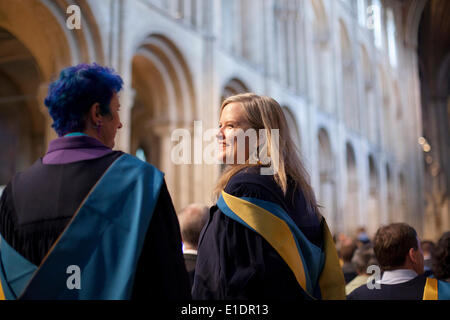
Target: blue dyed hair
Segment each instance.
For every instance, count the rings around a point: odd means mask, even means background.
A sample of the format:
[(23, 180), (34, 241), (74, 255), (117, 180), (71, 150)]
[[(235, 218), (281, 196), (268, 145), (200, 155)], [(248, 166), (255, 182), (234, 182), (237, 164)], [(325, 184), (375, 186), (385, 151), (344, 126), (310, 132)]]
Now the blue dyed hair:
[(114, 93), (118, 92), (122, 89), (123, 81), (119, 75), (115, 74), (114, 70), (94, 63), (92, 64), (81, 64), (63, 69), (60, 73), (59, 79), (50, 84), (47, 97), (44, 102), (49, 110), (49, 113), (53, 120), (52, 126), (60, 137), (70, 132), (81, 131), (85, 130), (85, 122), (86, 116), (91, 107), (95, 103), (99, 103), (100, 111), (102, 115), (110, 114), (110, 110), (109, 105)]

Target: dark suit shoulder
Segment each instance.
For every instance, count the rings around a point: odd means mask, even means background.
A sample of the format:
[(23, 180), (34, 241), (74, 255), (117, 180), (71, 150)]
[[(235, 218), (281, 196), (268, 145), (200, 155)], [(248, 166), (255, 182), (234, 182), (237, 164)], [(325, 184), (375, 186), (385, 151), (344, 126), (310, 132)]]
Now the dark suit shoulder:
[(352, 292), (346, 297), (350, 300), (421, 300), (423, 296), (423, 292), (426, 280), (426, 276), (420, 275), (412, 279), (402, 283), (389, 285), (385, 284), (381, 284), (379, 288), (375, 287), (371, 290), (367, 285), (363, 285)]

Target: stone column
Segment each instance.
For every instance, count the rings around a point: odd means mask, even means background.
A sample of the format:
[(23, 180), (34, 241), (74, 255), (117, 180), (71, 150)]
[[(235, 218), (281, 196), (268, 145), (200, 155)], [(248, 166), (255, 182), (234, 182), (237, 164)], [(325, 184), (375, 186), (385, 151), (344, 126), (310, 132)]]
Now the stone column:
[(287, 3), (285, 8), (286, 12), (286, 29), (285, 29), (287, 41), (286, 42), (287, 60), (288, 68), (285, 70), (289, 73), (286, 75), (287, 81), (287, 87), (295, 90), (297, 87), (297, 79), (296, 70), (298, 63), (297, 59), (296, 54), (298, 48), (301, 44), (297, 43), (297, 40), (295, 36), (295, 21), (296, 17), (295, 6), (294, 7), (291, 1)]
[(159, 145), (159, 153), (158, 167), (165, 175), (165, 180), (173, 201), (176, 210), (180, 210), (180, 191), (179, 184), (180, 178), (177, 172), (177, 168), (171, 160), (171, 157), (170, 157), (173, 144), (171, 140), (171, 133), (175, 128), (175, 124), (168, 122), (170, 123), (155, 123), (152, 127), (153, 133), (156, 135), (160, 142)]

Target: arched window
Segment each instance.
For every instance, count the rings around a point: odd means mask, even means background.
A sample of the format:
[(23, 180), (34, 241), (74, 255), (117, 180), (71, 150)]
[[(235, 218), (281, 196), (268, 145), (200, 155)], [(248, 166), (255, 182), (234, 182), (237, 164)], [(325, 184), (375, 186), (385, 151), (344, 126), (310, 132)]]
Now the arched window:
[(346, 27), (343, 21), (341, 19), (340, 24), (341, 56), (342, 87), (342, 98), (344, 118), (345, 122), (350, 129), (359, 130), (359, 109), (357, 103), (357, 96), (355, 76), (354, 59), (353, 50)]
[(382, 8), (380, 0), (372, 0), (372, 4), (368, 10), (372, 23), (371, 27), (373, 28), (374, 38), (375, 45), (379, 48), (383, 48), (382, 29), (382, 17), (381, 12)]
[(320, 185), (318, 197), (318, 201), (322, 208), (323, 213), (326, 218), (333, 233), (344, 232), (343, 228), (344, 220), (342, 216), (340, 216), (337, 210), (337, 196), (334, 160), (332, 148), (329, 136), (326, 130), (323, 128), (320, 129), (317, 137), (318, 139), (318, 151), (319, 167)]
[(235, 0), (221, 0), (221, 32), (222, 44), (225, 50), (231, 53), (236, 53), (237, 49), (236, 47), (237, 43), (236, 38), (238, 33), (238, 29), (236, 24), (239, 17), (235, 14), (237, 13)]
[(190, 164), (177, 165), (171, 158), (171, 153), (174, 143), (171, 138), (173, 129), (182, 127), (190, 131), (192, 121), (197, 118), (195, 96), (190, 69), (182, 53), (172, 41), (163, 35), (159, 34), (150, 34), (139, 46), (135, 52), (131, 61), (131, 84), (134, 91), (133, 106), (131, 110), (130, 147), (130, 153), (142, 156), (142, 151), (136, 152), (140, 149), (144, 150), (145, 159), (165, 173), (165, 179), (168, 188), (173, 194), (173, 200), (176, 210), (190, 203), (195, 192), (189, 186), (192, 180), (193, 169)]
[(387, 11), (387, 37), (388, 43), (389, 59), (392, 67), (397, 67), (397, 58), (396, 37), (396, 28), (394, 16), (392, 8), (388, 8)]
[(366, 0), (357, 0), (357, 11), (358, 21), (360, 25), (364, 27), (366, 26), (367, 14)]
[(274, 11), (274, 19), (276, 63), (276, 75), (283, 85), (301, 94), (307, 94), (307, 89), (306, 73), (304, 67), (306, 63), (306, 55), (305, 34), (303, 8), (303, 2), (299, 0), (280, 0), (274, 2), (273, 13)]
[(299, 151), (301, 151), (301, 140), (298, 126), (294, 115), (288, 106), (283, 106), (282, 110), (283, 110), (289, 129), (291, 137), (294, 143), (298, 150)]
[(258, 37), (257, 29), (255, 29), (259, 27), (258, 23), (259, 13), (260, 15), (258, 4), (259, 6), (259, 1), (249, 0), (244, 1), (239, 1), (240, 11), (239, 13), (240, 17), (240, 28), (239, 32), (241, 39), (240, 38), (241, 46), (241, 50), (240, 54), (244, 59), (253, 64), (257, 63), (257, 56), (259, 51), (257, 47), (257, 35)]
[(363, 92), (362, 107), (364, 110), (363, 114), (365, 115), (364, 121), (365, 123), (364, 127), (365, 133), (369, 140), (373, 143), (376, 141), (376, 128), (377, 118), (374, 101), (374, 89), (373, 76), (372, 65), (366, 49), (363, 44), (360, 48), (360, 55), (363, 73)]
[(312, 0), (310, 2), (314, 13), (313, 30), (314, 55), (312, 57), (314, 64), (315, 95), (315, 100), (319, 108), (327, 112), (331, 113), (335, 111), (331, 102), (331, 97), (330, 93), (331, 89), (330, 80), (333, 76), (329, 73), (333, 69), (331, 66), (331, 52), (329, 44), (329, 29), (327, 16), (322, 1)]
[(382, 133), (383, 137), (382, 136), (383, 142), (383, 146), (387, 151), (391, 150), (392, 144), (392, 133), (391, 102), (391, 98), (389, 90), (390, 86), (387, 76), (383, 68), (380, 68), (381, 93), (382, 109), (382, 120), (380, 124), (380, 129)]

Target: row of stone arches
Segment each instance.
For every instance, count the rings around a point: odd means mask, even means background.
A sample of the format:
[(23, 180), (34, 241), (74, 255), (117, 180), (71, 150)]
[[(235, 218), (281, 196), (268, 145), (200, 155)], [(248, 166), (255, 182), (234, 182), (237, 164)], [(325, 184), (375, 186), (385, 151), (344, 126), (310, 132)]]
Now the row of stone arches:
[[(399, 158), (403, 157), (402, 149), (393, 146), (393, 138), (403, 134), (402, 121), (403, 111), (403, 105), (398, 83), (387, 76), (386, 67), (380, 65), (374, 69), (372, 61), (377, 60), (369, 54), (368, 45), (362, 41), (358, 46), (354, 46), (352, 39), (357, 37), (349, 32), (348, 22), (343, 17), (339, 18), (338, 31), (340, 52), (338, 53), (340, 60), (338, 67), (339, 72), (342, 76), (340, 89), (342, 102), (340, 114), (336, 104), (333, 104), (332, 90), (329, 82), (332, 76), (323, 76), (332, 69), (330, 41), (332, 30), (330, 26), (330, 20), (324, 6), (323, 1), (310, 1), (310, 6), (313, 14), (309, 15), (313, 20), (308, 23), (313, 26), (313, 61), (316, 72), (312, 75), (314, 79), (314, 93), (313, 98), (317, 107), (327, 113), (333, 113), (343, 120), (347, 127), (352, 130), (363, 134), (373, 145), (379, 145), (393, 153)], [(362, 83), (362, 88), (358, 88), (358, 83)], [(360, 76), (357, 72), (361, 69)]]
[(166, 37), (159, 34), (152, 34), (144, 39), (135, 51), (131, 63), (131, 83), (133, 95), (131, 107), (130, 132), (130, 153), (136, 154), (165, 172), (165, 178), (169, 189), (173, 195), (175, 205), (177, 209), (191, 202), (193, 198), (193, 188), (189, 183), (193, 181), (193, 168), (191, 164), (175, 165), (170, 158), (172, 144), (171, 137), (172, 131), (177, 128), (183, 128), (193, 132), (193, 122), (198, 116), (196, 108), (196, 98), (191, 73), (182, 54), (175, 44)]
[[(355, 149), (350, 141), (345, 143), (345, 181), (337, 182), (337, 172), (336, 163), (337, 155), (332, 146), (329, 134), (325, 128), (320, 128), (317, 135), (318, 143), (319, 197), (318, 197), (327, 218), (335, 232), (345, 232), (350, 234), (363, 225), (372, 235), (381, 224), (404, 221), (407, 214), (407, 194), (405, 176), (401, 171), (395, 181), (393, 170), (388, 163), (382, 164), (370, 153), (365, 160), (366, 164), (362, 164), (356, 155)], [(365, 189), (361, 177), (367, 177), (368, 182)], [(344, 199), (342, 207), (338, 203), (339, 198)], [(359, 173), (366, 168), (366, 174)]]
[[(49, 83), (57, 77), (61, 68), (80, 63), (96, 63), (111, 65), (112, 57), (105, 59), (104, 46), (112, 47), (106, 38), (101, 37), (90, 8), (85, 0), (77, 1), (82, 13), (81, 30), (68, 30), (65, 24), (67, 18), (66, 8), (71, 4), (67, 1), (35, 0), (31, 1), (20, 0), (16, 1), (0, 1), (0, 90), (0, 137), (4, 151), (0, 156), (0, 185), (5, 185), (11, 178), (14, 173), (24, 169), (45, 152), (47, 143), (56, 136), (50, 126), (52, 122), (43, 103)], [(174, 43), (161, 34), (150, 34), (139, 43), (129, 61), (131, 73), (131, 79), (124, 79), (126, 83), (125, 93), (128, 106), (122, 116), (125, 129), (120, 132), (127, 141), (123, 144), (130, 147), (128, 151), (134, 154), (139, 150), (139, 154), (166, 172), (166, 181), (173, 194), (179, 194), (176, 199), (177, 207), (192, 200), (191, 188), (186, 186), (192, 179), (192, 169), (188, 166), (181, 168), (175, 167), (169, 159), (163, 159), (163, 154), (170, 154), (171, 140), (171, 130), (184, 127), (191, 130), (198, 113), (192, 75), (182, 54)], [(115, 69), (120, 72), (120, 64)]]
[[(15, 172), (25, 168), (45, 151), (46, 145), (55, 135), (50, 127), (51, 122), (43, 104), (48, 83), (58, 76), (58, 71), (67, 66), (82, 62), (106, 64), (103, 48), (103, 43), (86, 1), (78, 1), (83, 13), (82, 29), (68, 32), (64, 25), (66, 16), (64, 1), (56, 3), (36, 0), (31, 2), (17, 1), (7, 7), (4, 1), (0, 2), (0, 13), (5, 17), (0, 24), (0, 40), (4, 51), (0, 53), (0, 80), (2, 84), (0, 95), (0, 119), (2, 123), (0, 135), (6, 152), (2, 153), (2, 162), (0, 178), (0, 185), (6, 184)], [(174, 197), (175, 206), (179, 208), (193, 200), (193, 191), (189, 183), (193, 181), (194, 169), (192, 165), (175, 166), (166, 156), (170, 154), (171, 142), (171, 132), (176, 128), (186, 128), (192, 133), (194, 120), (199, 118), (192, 75), (182, 53), (171, 40), (160, 34), (150, 34), (137, 45), (130, 60), (130, 84), (125, 88), (129, 109), (123, 116), (124, 127), (128, 127), (126, 137), (129, 141), (129, 152), (136, 154), (157, 166), (166, 173), (166, 181)], [(232, 94), (249, 91), (249, 87), (237, 78), (231, 78), (222, 89), (222, 99)], [(26, 19), (28, 23), (19, 25), (20, 19)], [(23, 68), (25, 72), (19, 72), (18, 61)], [(32, 14), (38, 11), (39, 17)], [(36, 27), (40, 20), (41, 28)], [(32, 28), (39, 31), (33, 33)]]
[[(78, 2), (84, 12), (82, 29), (68, 33), (64, 25), (66, 16), (65, 11), (68, 1), (52, 2), (47, 0), (35, 1), (18, 0), (13, 2), (0, 1), (0, 12), (2, 16), (0, 23), (0, 82), (0, 113), (2, 145), (7, 151), (0, 156), (2, 163), (0, 167), (0, 185), (5, 184), (14, 172), (24, 168), (45, 151), (45, 145), (54, 134), (50, 128), (50, 121), (43, 105), (47, 85), (62, 67), (81, 62), (92, 62), (105, 63), (104, 44), (86, 0)], [(160, 34), (150, 34), (137, 44), (129, 61), (131, 73), (129, 93), (130, 107), (124, 121), (129, 131), (129, 151), (134, 154), (138, 153), (144, 158), (166, 172), (166, 179), (178, 208), (194, 200), (193, 189), (190, 184), (194, 180), (195, 171), (192, 165), (177, 166), (162, 155), (169, 155), (171, 146), (170, 135), (173, 128), (186, 128), (192, 132), (193, 121), (199, 117), (198, 100), (195, 95), (192, 75), (182, 53), (174, 42)], [(335, 225), (340, 226), (342, 220), (338, 215), (338, 202), (335, 160), (327, 131), (321, 130), (318, 135), (320, 147), (320, 194), (326, 194), (325, 207), (329, 208)], [(232, 77), (221, 87), (221, 101), (229, 95), (251, 91), (244, 81)], [(301, 149), (302, 141), (293, 110), (286, 106), (282, 106), (297, 147)], [(326, 14), (320, 2), (312, 1), (314, 10), (320, 23), (316, 37), (327, 39)], [(356, 161), (353, 149), (349, 148), (347, 165), (352, 173), (348, 193), (353, 194), (355, 182)], [(18, 61), (25, 69), (18, 73)], [(352, 215), (357, 216), (358, 210)]]

